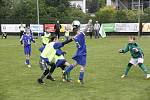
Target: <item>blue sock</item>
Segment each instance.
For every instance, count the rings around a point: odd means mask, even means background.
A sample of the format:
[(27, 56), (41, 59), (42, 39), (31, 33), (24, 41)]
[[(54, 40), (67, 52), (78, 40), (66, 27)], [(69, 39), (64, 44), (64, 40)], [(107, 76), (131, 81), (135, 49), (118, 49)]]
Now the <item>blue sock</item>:
[(84, 74), (84, 72), (80, 72), (79, 80), (83, 80)]
[(71, 65), (70, 66), (66, 68), (65, 73), (69, 73), (73, 68), (75, 66)]
[(27, 66), (28, 65), (30, 65), (30, 63), (29, 59), (26, 59)]

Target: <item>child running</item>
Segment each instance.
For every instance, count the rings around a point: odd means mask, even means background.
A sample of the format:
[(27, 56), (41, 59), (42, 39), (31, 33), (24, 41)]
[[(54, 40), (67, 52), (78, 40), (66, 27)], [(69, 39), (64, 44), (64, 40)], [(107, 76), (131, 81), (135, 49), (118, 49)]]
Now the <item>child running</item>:
[(26, 59), (25, 64), (29, 67), (31, 67), (30, 63), (31, 49), (31, 40), (34, 44), (35, 43), (35, 39), (34, 41), (32, 34), (31, 36), (30, 32), (24, 32), (24, 34), (21, 38), (20, 41), (22, 41), (24, 46), (24, 52), (26, 56)]

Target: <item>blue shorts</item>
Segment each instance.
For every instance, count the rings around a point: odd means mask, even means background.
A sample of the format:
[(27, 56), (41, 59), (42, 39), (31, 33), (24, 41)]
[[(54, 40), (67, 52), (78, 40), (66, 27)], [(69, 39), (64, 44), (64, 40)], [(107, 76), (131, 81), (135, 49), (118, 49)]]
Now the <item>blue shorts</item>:
[(24, 46), (24, 51), (25, 55), (31, 55), (31, 46)]
[(77, 55), (79, 56), (73, 56), (75, 57), (71, 58), (77, 62), (77, 64), (84, 66), (86, 66), (86, 55)]
[(60, 67), (64, 65), (66, 61), (65, 59), (61, 59), (56, 62), (56, 67)]

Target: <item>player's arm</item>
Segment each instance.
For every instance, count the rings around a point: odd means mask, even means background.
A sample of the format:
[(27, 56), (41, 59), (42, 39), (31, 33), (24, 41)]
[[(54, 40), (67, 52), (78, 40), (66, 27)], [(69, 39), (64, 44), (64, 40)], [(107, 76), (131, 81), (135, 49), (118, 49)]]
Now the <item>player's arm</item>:
[(123, 49), (119, 49), (119, 53), (125, 53), (129, 51), (129, 45), (128, 45)]
[(43, 52), (43, 51), (45, 47), (46, 46), (41, 46), (43, 47), (39, 48), (39, 51), (42, 52)]
[(35, 38), (34, 40), (33, 36), (31, 36), (31, 40), (34, 44), (35, 42)]
[(61, 50), (62, 49), (58, 49), (57, 48), (56, 53), (57, 56), (64, 55), (67, 53)]
[(73, 41), (74, 40), (70, 39), (69, 40), (62, 42), (56, 42), (53, 47), (55, 48), (53, 49), (59, 49), (65, 45)]
[(73, 41), (75, 39), (72, 38), (70, 39), (63, 42), (62, 41), (62, 45), (65, 45)]

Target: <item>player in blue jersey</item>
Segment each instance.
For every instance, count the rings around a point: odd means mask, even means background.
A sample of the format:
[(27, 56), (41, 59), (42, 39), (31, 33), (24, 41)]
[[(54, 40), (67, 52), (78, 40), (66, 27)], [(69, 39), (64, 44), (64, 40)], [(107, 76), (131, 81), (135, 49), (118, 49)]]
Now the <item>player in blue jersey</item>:
[(64, 77), (66, 77), (66, 74), (70, 72), (75, 66), (80, 65), (80, 75), (78, 81), (78, 83), (83, 84), (84, 82), (83, 83), (84, 74), (86, 63), (86, 54), (87, 54), (86, 50), (86, 46), (85, 37), (84, 33), (80, 31), (80, 22), (76, 20), (75, 21), (74, 20), (72, 24), (73, 26), (73, 30), (76, 34), (73, 39), (70, 40), (74, 40), (76, 44), (77, 48), (77, 50), (75, 54), (72, 58), (74, 60), (75, 60), (76, 63), (71, 65), (67, 68), (66, 69), (64, 73)]
[[(45, 46), (41, 47), (39, 50), (42, 52), (40, 56), (40, 64), (41, 70), (42, 70), (44, 71), (41, 76), (37, 81), (39, 82), (37, 83), (44, 84), (43, 80), (45, 77), (46, 75), (48, 80), (49, 78), (50, 80), (55, 79), (51, 77), (53, 76), (51, 76), (54, 71), (56, 67), (61, 67), (62, 69), (63, 70), (64, 70), (63, 66), (59, 66), (65, 63), (63, 62), (65, 61), (60, 60), (62, 61), (59, 61), (59, 58), (63, 58), (58, 56), (60, 56), (64, 53), (59, 51), (61, 47), (63, 47), (66, 43), (67, 45), (68, 41), (62, 42), (58, 42), (58, 38), (56, 36), (52, 36), (54, 37), (51, 37), (50, 43), (49, 43)], [(50, 65), (53, 64), (53, 59), (55, 59), (55, 64), (57, 65)], [(48, 66), (49, 65), (51, 66), (50, 70)]]
[(26, 56), (26, 59), (25, 64), (29, 67), (31, 67), (30, 63), (31, 49), (31, 40), (34, 44), (35, 43), (35, 39), (34, 41), (32, 34), (31, 36), (30, 32), (24, 32), (24, 34), (21, 38), (20, 41), (22, 41), (24, 46), (24, 52)]

